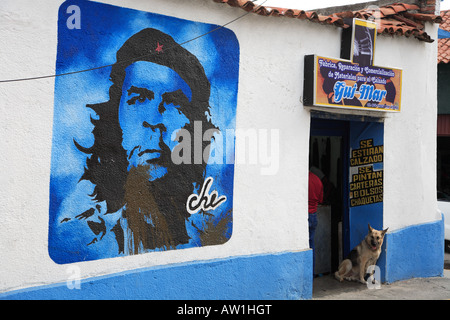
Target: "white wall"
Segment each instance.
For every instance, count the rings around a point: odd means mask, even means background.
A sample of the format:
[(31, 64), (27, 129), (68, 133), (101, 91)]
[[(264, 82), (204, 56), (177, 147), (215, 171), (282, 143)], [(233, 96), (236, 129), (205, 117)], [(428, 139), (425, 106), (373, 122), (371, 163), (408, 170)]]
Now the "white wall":
[[(310, 119), (308, 110), (304, 109), (300, 101), (303, 87), (303, 58), (305, 54), (317, 53), (328, 57), (339, 57), (341, 29), (295, 19), (267, 17), (250, 14), (226, 27), (235, 32), (240, 45), (240, 73), (236, 129), (276, 129), (279, 134), (279, 169), (274, 175), (260, 175), (264, 165), (236, 164), (234, 194), (233, 235), (225, 245), (150, 253), (126, 257), (77, 263), (82, 278), (113, 273), (136, 268), (232, 256), (302, 250), (308, 248), (307, 209), (307, 177)], [(66, 281), (68, 277), (68, 266), (55, 264), (48, 255), (49, 181), (52, 133), (54, 78), (0, 84), (2, 152), (0, 156), (2, 217), (0, 221), (0, 248), (2, 255), (0, 262), (0, 292), (37, 285)], [(435, 51), (432, 45), (421, 43), (414, 39), (378, 37), (376, 64), (404, 68), (402, 113), (387, 116), (385, 128), (385, 226), (395, 229), (403, 226), (437, 219), (435, 213), (435, 133), (436, 101), (428, 98), (436, 89)], [(53, 74), (55, 70), (58, 8), (62, 1), (23, 1), (3, 0), (0, 12), (0, 29), (3, 49), (0, 53), (1, 79)], [(193, 20), (222, 25), (246, 13), (242, 10), (215, 3), (211, 0), (175, 0), (129, 1), (110, 0), (111, 4)], [(245, 151), (237, 144), (236, 157)]]
[[(390, 66), (403, 68), (402, 109), (399, 114), (390, 114), (385, 121), (385, 131), (384, 150), (385, 154), (384, 169), (385, 174), (384, 191), (384, 228), (389, 227), (391, 231), (408, 226), (442, 219), (437, 211), (436, 192), (436, 137), (437, 115), (437, 66), (436, 62), (437, 52), (437, 40), (431, 44), (403, 37), (380, 37), (383, 41), (377, 41), (377, 65)], [(437, 25), (427, 24), (427, 32), (433, 39), (437, 39)]]
[[(48, 282), (53, 276), (60, 277), (65, 271), (50, 266), (47, 250), (46, 230), (48, 230), (48, 212), (50, 160), (52, 133), (54, 79), (43, 80), (0, 84), (1, 118), (1, 153), (0, 157), (2, 218), (0, 224), (0, 246), (2, 254), (0, 261), (0, 290), (5, 291), (13, 288)], [(3, 1), (0, 11), (0, 31), (2, 35), (2, 48), (0, 55), (2, 79), (53, 74), (55, 69), (57, 31), (56, 26), (58, 3), (46, 1), (25, 2)]]

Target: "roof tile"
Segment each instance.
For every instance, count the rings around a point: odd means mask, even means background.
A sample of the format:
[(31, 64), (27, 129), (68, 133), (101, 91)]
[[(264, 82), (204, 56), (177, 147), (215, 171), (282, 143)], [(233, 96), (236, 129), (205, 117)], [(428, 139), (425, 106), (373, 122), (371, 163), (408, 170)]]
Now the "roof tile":
[(400, 4), (406, 9), (404, 10), (418, 10), (421, 8), (417, 5), (415, 4), (411, 4), (404, 3)]
[(440, 28), (447, 31), (450, 31), (450, 10), (445, 10), (447, 11), (441, 11), (441, 16), (443, 20), (441, 24), (440, 23)]
[[(384, 16), (391, 15), (393, 15), (397, 13), (397, 11), (391, 7), (383, 7), (381, 8), (380, 9), (380, 10)], [(403, 9), (402, 11), (404, 11)]]
[[(450, 61), (450, 38), (445, 38), (441, 39), (438, 39), (438, 57), (437, 62), (440, 63), (449, 63)], [(445, 10), (447, 11), (441, 11), (440, 17), (441, 16), (443, 20), (441, 24), (440, 23), (440, 28), (447, 31), (450, 31), (450, 10)]]
[[(379, 26), (378, 33), (394, 35), (402, 35), (408, 37), (413, 36), (421, 41), (430, 42), (434, 41), (424, 30), (424, 22), (440, 23), (444, 20), (442, 15), (437, 15), (421, 13), (419, 5), (402, 3), (396, 3), (380, 7), (379, 13), (368, 9), (353, 11), (347, 11), (325, 16), (321, 15), (314, 11), (308, 11), (265, 6), (257, 5), (253, 2), (248, 0), (213, 0), (214, 2), (227, 4), (234, 7), (239, 7), (249, 12), (253, 12), (263, 16), (272, 16), (304, 19), (323, 24), (333, 25), (344, 28), (348, 27), (343, 20), (347, 18), (374, 19), (379, 18)], [(450, 11), (448, 11), (449, 18), (445, 25), (450, 29)]]

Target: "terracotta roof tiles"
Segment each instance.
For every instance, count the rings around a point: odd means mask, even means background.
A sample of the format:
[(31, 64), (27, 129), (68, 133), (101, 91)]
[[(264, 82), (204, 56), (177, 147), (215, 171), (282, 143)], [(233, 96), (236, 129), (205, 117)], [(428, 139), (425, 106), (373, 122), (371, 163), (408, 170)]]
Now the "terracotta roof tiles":
[[(449, 63), (450, 61), (450, 38), (445, 38), (443, 39), (439, 39), (438, 42), (438, 63)], [(443, 20), (439, 28), (446, 31), (450, 31), (450, 10), (446, 10), (448, 11), (441, 11), (441, 16)]]
[(421, 41), (430, 42), (434, 41), (424, 30), (424, 22), (441, 23), (442, 17), (437, 15), (422, 13), (419, 6), (414, 4), (396, 3), (380, 7), (379, 12), (366, 9), (361, 10), (336, 13), (329, 15), (321, 15), (314, 11), (308, 11), (264, 6), (260, 6), (249, 0), (213, 0), (214, 2), (227, 4), (234, 7), (239, 7), (249, 12), (253, 12), (265, 16), (287, 17), (292, 18), (303, 19), (323, 24), (333, 25), (344, 28), (348, 27), (344, 19), (351, 18), (358, 18), (367, 20), (379, 18), (379, 24), (378, 33), (383, 34), (397, 35), (409, 37), (414, 37)]

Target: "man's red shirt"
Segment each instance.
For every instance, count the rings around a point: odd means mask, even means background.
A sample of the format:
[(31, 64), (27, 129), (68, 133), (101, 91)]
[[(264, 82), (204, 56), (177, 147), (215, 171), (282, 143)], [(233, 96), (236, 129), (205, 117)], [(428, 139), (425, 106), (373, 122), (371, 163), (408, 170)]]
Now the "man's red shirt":
[(308, 207), (308, 211), (309, 213), (313, 213), (317, 212), (317, 208), (318, 204), (323, 202), (323, 185), (319, 177), (314, 174), (311, 172), (309, 172), (309, 192)]

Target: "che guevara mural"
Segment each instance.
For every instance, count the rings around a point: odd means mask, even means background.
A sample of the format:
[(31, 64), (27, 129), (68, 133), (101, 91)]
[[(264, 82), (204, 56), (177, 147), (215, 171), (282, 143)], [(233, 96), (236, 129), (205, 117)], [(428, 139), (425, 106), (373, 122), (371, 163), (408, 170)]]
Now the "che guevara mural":
[[(88, 1), (69, 1), (62, 4), (59, 11), (56, 73), (66, 75), (55, 77), (54, 112), (50, 188), (49, 231), (49, 254), (56, 263), (66, 263), (148, 253), (152, 252), (223, 244), (231, 237), (233, 216), (234, 136), (229, 134), (234, 129), (238, 89), (239, 45), (234, 33), (218, 26)], [(75, 7), (79, 21), (72, 21)]]

